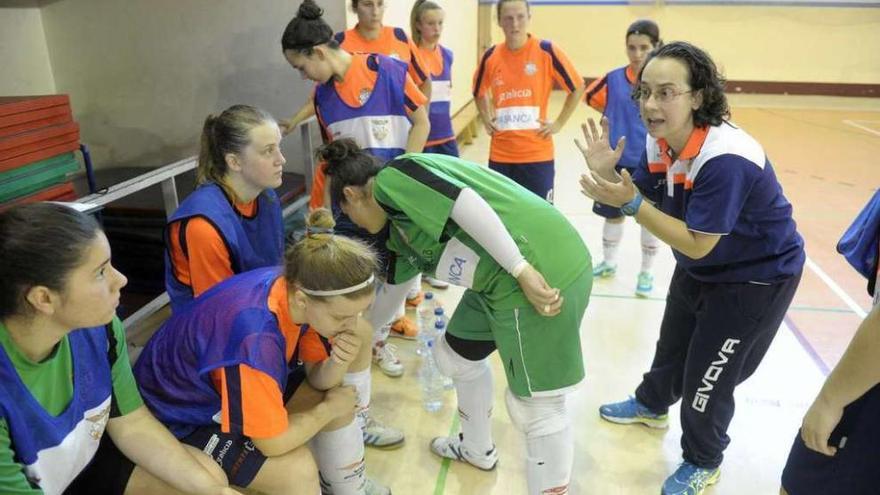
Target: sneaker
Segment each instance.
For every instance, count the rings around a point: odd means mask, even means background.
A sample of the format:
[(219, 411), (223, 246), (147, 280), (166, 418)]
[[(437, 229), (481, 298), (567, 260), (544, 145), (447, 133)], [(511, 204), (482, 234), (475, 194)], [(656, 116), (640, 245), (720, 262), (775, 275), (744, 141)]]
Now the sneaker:
[(651, 411), (634, 397), (621, 402), (603, 405), (599, 410), (601, 418), (614, 423), (623, 424), (629, 424), (640, 423), (653, 428), (666, 428), (668, 425), (668, 416), (666, 413), (658, 414)]
[(604, 261), (601, 262), (601, 263), (593, 268), (593, 276), (600, 278), (610, 278), (615, 276), (617, 267), (616, 265), (611, 265)]
[(663, 485), (661, 495), (699, 495), (704, 493), (705, 488), (712, 484), (716, 483), (720, 477), (720, 468), (702, 468), (688, 462), (683, 462), (673, 474), (666, 479)]
[(411, 319), (407, 317), (402, 317), (393, 323), (390, 328), (389, 336), (410, 340), (414, 340), (418, 337), (419, 331), (418, 325)]
[(423, 301), (424, 297), (424, 292), (418, 291), (407, 295), (405, 303), (406, 307), (415, 308)]
[(636, 290), (635, 292), (636, 296), (643, 297), (649, 297), (651, 292), (653, 288), (653, 276), (650, 272), (641, 271), (638, 276)]
[(479, 469), (486, 471), (494, 470), (497, 465), (498, 459), (497, 449), (494, 446), (482, 456), (473, 454), (462, 447), (462, 435), (460, 432), (457, 437), (435, 437), (430, 444), (430, 450), (438, 456), (467, 463)]
[[(384, 486), (375, 481), (371, 478), (367, 478), (364, 486), (366, 495), (392, 495), (390, 488)], [(321, 491), (321, 495), (333, 495), (332, 489), (322, 476), (320, 480)]]
[(430, 277), (423, 277), (424, 281), (428, 283), (432, 287), (438, 289), (447, 289), (450, 285), (449, 283), (441, 280)]
[(386, 450), (392, 450), (402, 447), (405, 439), (403, 432), (379, 422), (371, 416), (367, 416), (364, 431), (364, 444), (368, 446)]
[(389, 377), (400, 377), (404, 371), (403, 365), (397, 357), (397, 348), (392, 344), (388, 344), (384, 342), (379, 342), (373, 346), (373, 363), (378, 365), (382, 372)]

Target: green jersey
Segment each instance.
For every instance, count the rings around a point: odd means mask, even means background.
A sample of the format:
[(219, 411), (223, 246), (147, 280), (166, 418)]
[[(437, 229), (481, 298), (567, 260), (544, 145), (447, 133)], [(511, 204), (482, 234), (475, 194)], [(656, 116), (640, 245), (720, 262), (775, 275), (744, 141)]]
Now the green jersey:
[(477, 243), (449, 217), (461, 189), (470, 188), (485, 200), (496, 213), (527, 261), (543, 275), (551, 287), (564, 288), (574, 282), (581, 273), (591, 265), (590, 255), (578, 232), (556, 208), (506, 177), (473, 163), (446, 155), (410, 153), (391, 161), (375, 178), (373, 189), (374, 197), (387, 213), (391, 226), (387, 246), (393, 253), (389, 268), (389, 276), (392, 281), (408, 280), (420, 272), (481, 293), (492, 306), (499, 309), (517, 307), (528, 303), (516, 280), (509, 274)]
[[(22, 382), (36, 400), (50, 415), (57, 416), (64, 410), (73, 398), (74, 389), (73, 378), (73, 362), (70, 345), (67, 335), (60, 341), (49, 357), (38, 363), (33, 362), (19, 351), (4, 325), (0, 322), (0, 344), (16, 370)], [(135, 382), (128, 357), (123, 324), (115, 317), (111, 325), (117, 341), (117, 357), (111, 368), (113, 398), (119, 410), (119, 415), (125, 415), (140, 407), (143, 403)], [(42, 494), (41, 490), (31, 486), (25, 474), (23, 465), (16, 460), (7, 421), (0, 419), (0, 491), (4, 494)]]

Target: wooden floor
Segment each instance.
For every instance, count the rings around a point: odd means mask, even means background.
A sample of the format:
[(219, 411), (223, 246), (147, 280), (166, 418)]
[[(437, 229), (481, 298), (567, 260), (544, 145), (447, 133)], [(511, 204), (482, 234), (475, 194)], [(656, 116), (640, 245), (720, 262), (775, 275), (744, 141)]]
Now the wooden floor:
[[(729, 431), (732, 440), (722, 467), (721, 481), (707, 492), (714, 495), (777, 494), (780, 473), (801, 418), (828, 370), (837, 362), (869, 302), (862, 279), (835, 253), (834, 244), (880, 182), (880, 100), (774, 96), (733, 96), (733, 120), (762, 142), (793, 205), (810, 261), (787, 319), (756, 375), (737, 389), (737, 412)], [(604, 402), (622, 399), (632, 392), (651, 359), (674, 260), (668, 249), (662, 250), (655, 268), (655, 294), (651, 299), (636, 299), (633, 295), (640, 256), (637, 225), (628, 222), (619, 259), (634, 261), (622, 264), (615, 279), (597, 282), (581, 330), (588, 378), (569, 401), (576, 447), (572, 494), (657, 494), (662, 481), (680, 462), (678, 407), (672, 409), (670, 430), (658, 431), (639, 426), (619, 426), (600, 421), (596, 409)], [(455, 398), (449, 391), (443, 408), (435, 414), (422, 411), (416, 374), (418, 363), (411, 342), (396, 340), (408, 372), (401, 378), (390, 379), (374, 371), (373, 410), (381, 419), (405, 430), (408, 440), (402, 449), (390, 452), (367, 450), (368, 469), (372, 477), (390, 485), (396, 495), (449, 494), (525, 495), (524, 441), (511, 425), (502, 400), (505, 385), (500, 362), (493, 358), (493, 370), (496, 377), (494, 431), (501, 458), (497, 471), (488, 474), (468, 466), (441, 461), (427, 450), (430, 438), (456, 431)], [(596, 260), (601, 259), (601, 220), (590, 212), (591, 203), (574, 186), (584, 164), (572, 142), (578, 123), (594, 113), (581, 105), (567, 128), (556, 137), (556, 204), (580, 231)], [(473, 145), (463, 149), (463, 157), (485, 164), (488, 154), (488, 140), (482, 134)], [(454, 288), (439, 293), (447, 306), (453, 307), (462, 292)], [(562, 100), (555, 94), (553, 115)]]

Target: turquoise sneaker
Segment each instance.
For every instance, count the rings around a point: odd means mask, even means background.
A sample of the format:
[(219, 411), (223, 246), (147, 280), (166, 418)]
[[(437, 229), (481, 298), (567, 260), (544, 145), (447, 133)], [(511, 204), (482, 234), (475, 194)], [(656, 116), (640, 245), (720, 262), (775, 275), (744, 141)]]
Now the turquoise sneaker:
[(638, 274), (636, 293), (635, 291), (636, 296), (645, 298), (649, 297), (653, 289), (653, 280), (654, 278), (652, 274), (648, 272), (643, 271)]
[(604, 261), (597, 265), (593, 268), (593, 276), (601, 278), (610, 278), (615, 276), (617, 267), (616, 265), (611, 265)]
[(717, 482), (720, 477), (720, 468), (702, 468), (688, 462), (683, 462), (673, 474), (666, 479), (663, 485), (661, 495), (701, 495), (708, 486)]
[(641, 403), (635, 397), (631, 397), (623, 402), (607, 404), (600, 407), (599, 411), (602, 418), (608, 421), (620, 424), (631, 424), (640, 423), (653, 428), (666, 428), (668, 425), (668, 416), (666, 413), (660, 414), (654, 413)]

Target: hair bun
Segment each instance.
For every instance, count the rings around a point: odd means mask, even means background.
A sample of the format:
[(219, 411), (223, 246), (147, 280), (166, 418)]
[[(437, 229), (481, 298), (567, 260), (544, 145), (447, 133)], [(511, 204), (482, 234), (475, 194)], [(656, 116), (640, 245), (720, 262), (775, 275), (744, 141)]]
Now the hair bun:
[(300, 6), (298, 10), (297, 16), (303, 19), (308, 20), (318, 20), (322, 18), (323, 13), (323, 9), (318, 6), (313, 0), (304, 0)]
[(343, 162), (360, 151), (360, 148), (354, 140), (350, 138), (343, 138), (331, 142), (319, 148), (316, 153), (319, 160), (326, 162), (328, 168), (332, 169), (337, 164)]
[(306, 220), (306, 224), (307, 232), (312, 234), (331, 233), (335, 225), (335, 221), (332, 212), (325, 208), (319, 208), (310, 212)]

